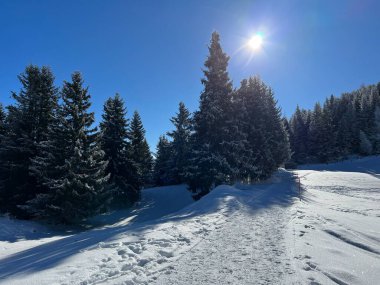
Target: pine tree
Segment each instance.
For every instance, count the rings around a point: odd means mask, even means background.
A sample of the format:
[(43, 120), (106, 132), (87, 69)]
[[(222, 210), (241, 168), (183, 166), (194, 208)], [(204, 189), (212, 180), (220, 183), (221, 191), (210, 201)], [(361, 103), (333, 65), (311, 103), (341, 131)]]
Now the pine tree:
[(328, 148), (324, 150), (329, 161), (336, 160), (339, 156), (339, 150), (340, 146), (337, 145), (338, 126), (338, 122), (339, 118), (337, 116), (337, 105), (338, 101), (332, 94), (325, 102), (323, 108), (324, 125), (325, 129)]
[(161, 186), (166, 185), (174, 184), (177, 182), (174, 180), (171, 162), (172, 153), (173, 149), (171, 144), (165, 136), (160, 136), (159, 141), (156, 148), (156, 158), (154, 164), (154, 170), (153, 177), (155, 185)]
[(0, 146), (4, 135), (6, 134), (6, 114), (2, 104), (0, 102)]
[[(232, 103), (232, 84), (228, 76), (227, 67), (229, 58), (223, 51), (220, 44), (219, 33), (213, 32), (209, 49), (209, 55), (205, 63), (204, 77), (201, 81), (204, 87), (204, 89), (200, 97), (200, 106), (194, 117), (195, 123), (195, 143), (193, 147), (192, 158), (193, 162), (204, 160), (217, 162), (211, 169), (204, 169), (205, 174), (212, 183), (206, 183), (211, 187), (214, 183), (216, 185), (229, 180), (229, 176), (233, 174), (232, 166), (233, 158), (231, 150), (233, 146), (233, 140), (231, 132), (231, 124), (234, 122), (230, 116), (233, 112)], [(210, 190), (203, 187), (206, 193)], [(195, 157), (200, 154), (204, 157)], [(194, 165), (189, 167), (195, 169)], [(221, 167), (215, 170), (216, 166)], [(190, 180), (195, 181), (198, 179), (191, 179)], [(196, 188), (198, 186), (192, 185)]]
[(259, 77), (252, 77), (247, 80), (243, 80), (240, 87), (237, 92), (237, 98), (236, 103), (239, 107), (238, 111), (240, 115), (239, 122), (239, 127), (246, 136), (246, 144), (245, 148), (247, 152), (246, 158), (242, 160), (241, 172), (241, 176), (246, 177), (247, 181), (257, 180), (264, 175), (262, 167), (264, 163), (264, 160), (268, 151), (265, 134), (264, 109), (265, 108), (263, 91), (264, 93), (265, 91)]
[(8, 107), (8, 113), (7, 122), (8, 130), (2, 141), (0, 149), (0, 171), (1, 175), (0, 182), (0, 203), (1, 211), (7, 211), (20, 217), (26, 217), (25, 213), (20, 206), (24, 205), (28, 200), (33, 198), (40, 190), (40, 186), (37, 182), (34, 176), (30, 174), (31, 161), (38, 153), (38, 146), (42, 141), (46, 140), (49, 127), (54, 117), (53, 113), (56, 108), (58, 99), (57, 93), (57, 89), (54, 85), (54, 76), (48, 67), (40, 67), (29, 65), (22, 74), (18, 77), (22, 85), (22, 90), (17, 94), (12, 92), (12, 96), (16, 103)]
[(242, 176), (249, 180), (260, 180), (268, 177), (282, 164), (289, 158), (289, 147), (288, 136), (283, 124), (281, 116), (281, 111), (277, 106), (272, 90), (263, 83), (259, 77), (252, 77), (247, 80), (243, 80), (240, 88), (238, 89), (235, 103), (239, 106), (238, 111), (240, 115), (239, 120), (239, 129), (246, 135), (241, 137), (246, 139), (242, 141), (244, 146), (245, 154), (242, 160), (245, 163), (240, 166)]
[(360, 153), (364, 155), (368, 155), (372, 154), (373, 149), (372, 145), (367, 136), (363, 131), (360, 131)]
[(252, 145), (251, 134), (252, 130), (254, 129), (257, 122), (254, 117), (257, 116), (257, 106), (254, 102), (254, 98), (252, 96), (252, 85), (250, 84), (251, 80), (243, 79), (240, 88), (234, 92), (234, 96), (233, 100), (235, 111), (235, 124), (239, 133), (238, 138), (239, 138), (240, 146), (237, 151), (237, 153), (240, 157), (238, 164), (238, 177), (240, 180), (249, 182), (250, 178), (252, 178), (252, 174), (258, 168), (253, 163), (253, 159), (256, 148)]
[(100, 124), (101, 134), (101, 146), (105, 154), (105, 158), (108, 162), (106, 173), (110, 174), (110, 182), (112, 185), (112, 195), (113, 203), (118, 206), (129, 205), (137, 200), (139, 196), (139, 185), (137, 179), (137, 170), (135, 166), (128, 155), (130, 152), (130, 148), (128, 128), (128, 122), (126, 118), (126, 110), (122, 99), (117, 93), (114, 98), (109, 98), (104, 105), (104, 111), (102, 116), (103, 120)]
[(297, 163), (303, 163), (306, 161), (309, 154), (309, 124), (308, 120), (310, 117), (306, 111), (300, 109), (298, 105), (294, 114), (290, 120), (290, 142), (293, 153), (292, 159)]
[(321, 105), (319, 103), (315, 104), (315, 105), (310, 126), (310, 148), (311, 154), (316, 160), (316, 162), (328, 162), (329, 158), (327, 150), (330, 147), (329, 142), (327, 126), (323, 111)]
[(175, 128), (175, 129), (167, 134), (172, 138), (171, 147), (171, 155), (169, 163), (170, 171), (171, 172), (170, 176), (174, 179), (173, 183), (178, 184), (183, 183), (185, 179), (184, 176), (185, 170), (189, 162), (190, 146), (190, 139), (192, 132), (192, 120), (190, 116), (190, 112), (188, 110), (185, 106), (183, 102), (179, 102), (179, 110), (176, 116), (172, 117), (171, 120)]
[(380, 103), (379, 106), (376, 106), (375, 113), (374, 112), (375, 118), (375, 145), (374, 149), (376, 154), (380, 154)]
[(83, 87), (83, 80), (80, 73), (76, 72), (72, 75), (72, 82), (65, 82), (62, 91), (63, 104), (60, 110), (56, 125), (52, 127), (49, 138), (46, 142), (42, 155), (33, 160), (35, 174), (49, 190), (45, 193), (40, 194), (35, 198), (28, 202), (26, 209), (35, 216), (63, 223), (76, 223), (104, 209), (108, 202), (108, 197), (104, 187), (109, 177), (104, 173), (108, 163), (104, 160), (104, 152), (100, 149), (99, 134), (91, 127), (94, 121), (94, 114), (88, 111), (91, 105), (88, 89)]
[(277, 101), (274, 96), (272, 89), (267, 87), (265, 93), (265, 111), (263, 114), (266, 127), (265, 128), (268, 146), (268, 147), (273, 159), (273, 165), (266, 165), (268, 168), (268, 175), (269, 175), (280, 166), (284, 164), (284, 162), (288, 160), (290, 156), (290, 148), (288, 135), (283, 124), (282, 117), (282, 113), (281, 109), (277, 105)]
[(136, 167), (137, 171), (138, 182), (141, 187), (151, 182), (152, 169), (153, 163), (152, 156), (150, 152), (149, 146), (145, 138), (145, 133), (139, 113), (135, 111), (132, 118), (130, 128), (130, 139), (131, 143), (130, 152), (130, 156), (133, 163)]
[(219, 155), (214, 155), (211, 149), (209, 144), (204, 144), (200, 145), (195, 142), (192, 142), (193, 147), (192, 154), (185, 172), (185, 178), (191, 192), (193, 192), (193, 198), (197, 200), (198, 199), (210, 192), (210, 190), (216, 186), (224, 181), (225, 177), (224, 173), (219, 170), (227, 168), (228, 164), (225, 158)]

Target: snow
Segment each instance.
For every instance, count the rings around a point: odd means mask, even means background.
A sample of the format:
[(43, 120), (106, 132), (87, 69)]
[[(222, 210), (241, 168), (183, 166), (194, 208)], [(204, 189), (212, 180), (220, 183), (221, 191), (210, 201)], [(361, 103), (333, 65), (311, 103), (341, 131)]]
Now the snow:
[(380, 184), (379, 176), (380, 170), (380, 157), (368, 157), (366, 158), (325, 165), (304, 166), (297, 173), (301, 178), (302, 188), (304, 189), (302, 200), (294, 205), (294, 213), (295, 217), (292, 221), (292, 225), (289, 229), (289, 236), (293, 230), (292, 248), (296, 259), (295, 264), (300, 275), (300, 279), (321, 284), (378, 284), (380, 277)]
[[(177, 284), (376, 284), (380, 278), (380, 157), (369, 157), (327, 165), (308, 165), (292, 172), (280, 170), (269, 180), (260, 184), (227, 186), (221, 185), (197, 202), (193, 202), (185, 185), (151, 188), (143, 191), (143, 199), (135, 208), (96, 217), (88, 221), (89, 230), (71, 230), (47, 227), (34, 222), (12, 220), (6, 217), (0, 218), (0, 284)], [(300, 199), (295, 175), (301, 178), (302, 194)]]

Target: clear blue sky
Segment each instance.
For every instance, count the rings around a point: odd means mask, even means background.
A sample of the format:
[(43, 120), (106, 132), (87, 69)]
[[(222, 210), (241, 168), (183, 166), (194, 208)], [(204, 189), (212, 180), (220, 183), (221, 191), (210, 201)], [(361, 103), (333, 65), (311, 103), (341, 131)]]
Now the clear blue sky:
[[(380, 81), (380, 1), (360, 0), (259, 1), (153, 0), (126, 1), (106, 0), (68, 1), (48, 0), (0, 0), (0, 101), (6, 105), (11, 103), (10, 91), (17, 91), (21, 88), (16, 76), (29, 64), (49, 65), (56, 76), (56, 83), (60, 86), (63, 80), (68, 80), (73, 71), (81, 70), (92, 95), (93, 109), (99, 122), (104, 100), (118, 91), (124, 99), (130, 115), (136, 109), (141, 113), (148, 140), (153, 150), (160, 134), (172, 129), (169, 119), (177, 110), (179, 101), (183, 101), (193, 112), (197, 107), (201, 89), (202, 66), (207, 55), (207, 47), (212, 31), (216, 30), (221, 34), (222, 46), (231, 57), (229, 71), (236, 87), (242, 79), (258, 73), (273, 89), (285, 114), (290, 115), (297, 105), (308, 108), (331, 94), (337, 95), (357, 88), (362, 84), (369, 84)], [(257, 30), (264, 34), (263, 51), (255, 54), (251, 60), (247, 50), (238, 50)]]

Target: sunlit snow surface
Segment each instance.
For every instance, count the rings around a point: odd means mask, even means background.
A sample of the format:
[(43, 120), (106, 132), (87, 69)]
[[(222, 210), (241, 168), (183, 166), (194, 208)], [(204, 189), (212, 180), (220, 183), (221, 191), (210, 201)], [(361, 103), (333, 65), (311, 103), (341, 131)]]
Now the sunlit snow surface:
[[(143, 200), (136, 208), (96, 217), (88, 223), (96, 228), (85, 231), (79, 229), (69, 232), (56, 228), (52, 230), (36, 223), (0, 218), (0, 284), (188, 284), (379, 284), (380, 272), (380, 157), (372, 157), (335, 164), (306, 166), (294, 172), (279, 171), (267, 182), (255, 185), (219, 186), (212, 193), (194, 203), (184, 185), (154, 188), (143, 191)], [(302, 195), (298, 197), (298, 188), (294, 175), (301, 177)]]

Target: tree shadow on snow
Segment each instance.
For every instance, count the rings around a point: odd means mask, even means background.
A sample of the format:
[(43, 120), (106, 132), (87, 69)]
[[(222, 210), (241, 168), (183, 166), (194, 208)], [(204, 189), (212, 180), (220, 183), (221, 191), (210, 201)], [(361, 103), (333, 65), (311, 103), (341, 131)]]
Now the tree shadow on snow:
[[(52, 268), (58, 265), (68, 258), (82, 251), (89, 250), (96, 247), (107, 247), (108, 243), (120, 238), (120, 234), (127, 233), (131, 233), (135, 236), (141, 237), (145, 232), (154, 230), (154, 226), (161, 223), (174, 221), (176, 222), (216, 212), (222, 209), (224, 215), (228, 215), (234, 212), (239, 206), (237, 200), (242, 204), (246, 204), (250, 210), (255, 211), (275, 205), (279, 205), (285, 207), (290, 205), (299, 194), (295, 186), (290, 172), (284, 172), (284, 177), (278, 181), (270, 184), (259, 184), (247, 187), (247, 190), (235, 190), (241, 193), (246, 191), (247, 195), (239, 195), (239, 199), (232, 199), (231, 192), (226, 191), (226, 196), (221, 193), (211, 199), (202, 199), (195, 203), (186, 207), (176, 214), (164, 216), (164, 212), (157, 214), (155, 219), (147, 220), (149, 216), (144, 216), (144, 210), (136, 210), (130, 220), (127, 224), (122, 224), (123, 217), (113, 217), (117, 220), (121, 220), (121, 224), (81, 232), (39, 245), (11, 255), (0, 260), (0, 279), (5, 279), (18, 274), (30, 274)], [(149, 203), (144, 206), (146, 211), (154, 207)], [(258, 192), (256, 198), (249, 198), (253, 196), (251, 191)]]
[(252, 186), (252, 189), (248, 189), (248, 191), (254, 191), (258, 193), (255, 197), (255, 195), (250, 199), (244, 200), (243, 203), (251, 214), (254, 215), (258, 211), (264, 209), (269, 209), (274, 206), (287, 207), (291, 206), (294, 202), (300, 199), (303, 200), (305, 199), (303, 194), (304, 190), (299, 188), (296, 175), (290, 172), (283, 172), (271, 183), (267, 183), (255, 185)]

